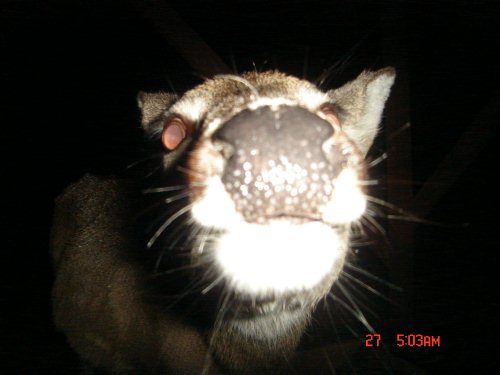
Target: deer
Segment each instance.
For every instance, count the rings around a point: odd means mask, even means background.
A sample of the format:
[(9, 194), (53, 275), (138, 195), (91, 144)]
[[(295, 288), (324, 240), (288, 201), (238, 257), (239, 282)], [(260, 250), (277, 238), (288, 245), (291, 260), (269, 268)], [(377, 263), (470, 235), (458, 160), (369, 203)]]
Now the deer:
[(56, 200), (51, 239), (51, 248), (55, 274), (52, 296), (55, 325), (88, 368), (119, 374), (133, 373), (194, 375), (205, 374), (282, 374), (308, 327), (315, 307), (327, 295), (339, 276), (349, 251), (352, 229), (366, 212), (367, 167), (364, 159), (377, 134), (384, 107), (395, 78), (395, 70), (390, 67), (374, 71), (366, 70), (339, 88), (323, 91), (310, 82), (278, 71), (250, 72), (239, 75), (218, 75), (206, 80), (180, 96), (168, 92), (138, 93), (142, 128), (158, 162), (155, 185), (145, 188), (143, 183), (132, 178), (85, 176), (65, 189)]

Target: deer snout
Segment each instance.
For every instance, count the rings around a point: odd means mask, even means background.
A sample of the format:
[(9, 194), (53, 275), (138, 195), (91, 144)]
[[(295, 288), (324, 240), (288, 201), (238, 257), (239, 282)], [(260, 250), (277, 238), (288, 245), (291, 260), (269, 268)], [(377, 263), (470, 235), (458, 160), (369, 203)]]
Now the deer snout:
[(349, 154), (342, 151), (345, 147), (334, 142), (336, 131), (331, 123), (308, 110), (294, 106), (282, 105), (260, 107), (255, 110), (245, 110), (226, 122), (214, 135), (214, 143), (218, 146), (225, 158), (226, 162), (221, 178), (222, 183), (235, 205), (236, 210), (242, 215), (246, 222), (262, 224), (281, 216), (308, 220), (319, 219), (331, 198), (334, 188), (334, 181), (346, 165)]

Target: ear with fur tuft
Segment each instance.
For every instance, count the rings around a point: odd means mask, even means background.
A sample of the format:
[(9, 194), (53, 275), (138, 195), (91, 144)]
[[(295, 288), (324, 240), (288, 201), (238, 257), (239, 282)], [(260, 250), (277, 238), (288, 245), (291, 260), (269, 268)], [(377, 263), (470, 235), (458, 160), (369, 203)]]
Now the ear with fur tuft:
[(377, 71), (364, 71), (354, 80), (349, 82), (337, 89), (328, 91), (328, 95), (334, 104), (340, 108), (344, 115), (342, 119), (342, 130), (355, 142), (362, 153), (366, 154), (372, 143), (378, 130), (378, 126), (380, 122), (385, 103), (395, 79), (395, 70), (391, 66)]
[(144, 130), (149, 133), (155, 132), (160, 129), (151, 129), (151, 125), (161, 117), (171, 106), (178, 98), (173, 94), (161, 92), (153, 93), (140, 92), (137, 96), (137, 100), (142, 116), (141, 123)]

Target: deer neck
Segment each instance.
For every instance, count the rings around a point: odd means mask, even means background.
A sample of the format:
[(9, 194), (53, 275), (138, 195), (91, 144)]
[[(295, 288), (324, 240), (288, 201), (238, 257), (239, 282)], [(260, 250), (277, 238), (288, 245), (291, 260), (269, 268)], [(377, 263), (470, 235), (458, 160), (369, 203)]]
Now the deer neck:
[(310, 318), (310, 309), (303, 307), (292, 310), (285, 310), (252, 316), (231, 318), (215, 324), (213, 329), (210, 333), (210, 346), (214, 357), (232, 372), (240, 374), (271, 371), (277, 367), (285, 359), (291, 356), (297, 346)]

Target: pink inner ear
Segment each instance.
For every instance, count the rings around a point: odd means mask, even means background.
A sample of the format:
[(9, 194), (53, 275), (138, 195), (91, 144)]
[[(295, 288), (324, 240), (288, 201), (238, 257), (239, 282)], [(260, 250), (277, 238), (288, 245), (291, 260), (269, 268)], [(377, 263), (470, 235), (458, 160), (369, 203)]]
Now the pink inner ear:
[(162, 134), (162, 140), (164, 147), (170, 150), (174, 150), (182, 141), (185, 137), (185, 131), (181, 124), (176, 122), (172, 122), (165, 127)]

